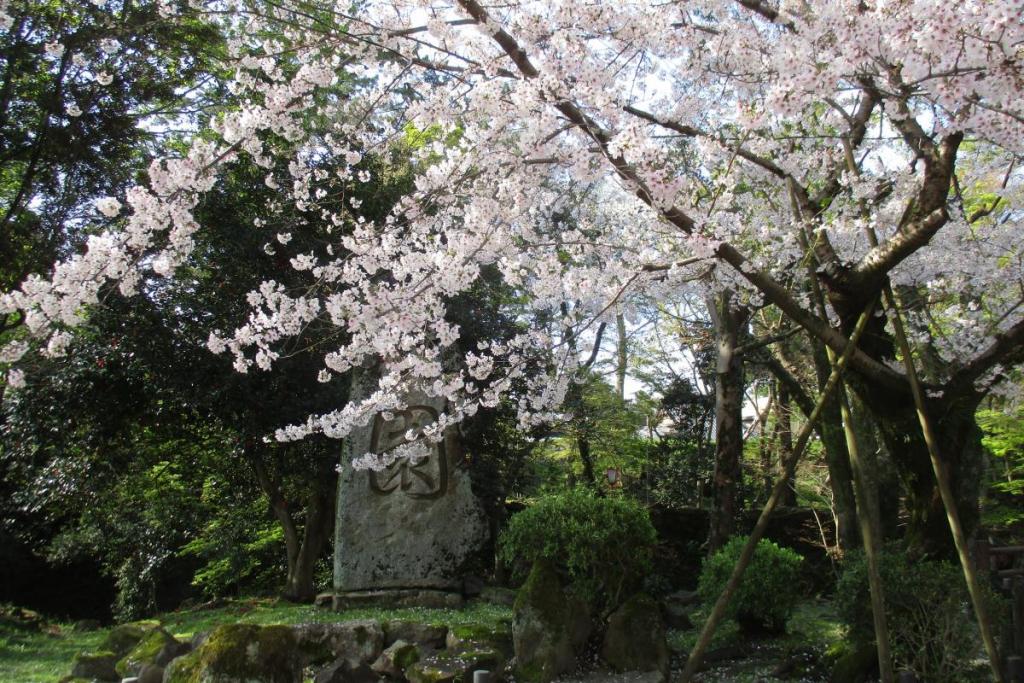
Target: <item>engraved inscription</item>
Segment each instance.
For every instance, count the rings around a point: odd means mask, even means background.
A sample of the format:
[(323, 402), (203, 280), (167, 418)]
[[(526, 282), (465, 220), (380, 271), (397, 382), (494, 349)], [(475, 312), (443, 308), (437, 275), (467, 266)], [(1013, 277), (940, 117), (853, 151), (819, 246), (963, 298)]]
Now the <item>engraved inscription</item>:
[[(412, 462), (406, 457), (400, 458), (382, 471), (369, 471), (370, 488), (377, 494), (386, 495), (399, 492), (413, 498), (423, 499), (435, 498), (444, 494), (448, 485), (447, 460), (443, 442), (430, 444), (427, 455)], [(405, 442), (405, 433), (411, 429), (417, 431), (437, 420), (437, 411), (429, 406), (417, 405), (393, 413), (392, 419), (386, 420), (378, 414), (374, 423), (371, 441), (373, 452), (384, 453)]]

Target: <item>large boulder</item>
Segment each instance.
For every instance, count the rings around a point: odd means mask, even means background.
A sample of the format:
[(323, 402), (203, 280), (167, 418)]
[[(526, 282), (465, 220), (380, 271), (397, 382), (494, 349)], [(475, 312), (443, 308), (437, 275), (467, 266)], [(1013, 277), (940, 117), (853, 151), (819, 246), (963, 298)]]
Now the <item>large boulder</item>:
[(385, 645), (390, 645), (400, 640), (426, 647), (437, 649), (444, 647), (448, 633), (448, 627), (444, 625), (435, 625), (406, 620), (395, 620), (384, 623), (384, 637)]
[(353, 666), (349, 661), (342, 659), (319, 671), (313, 679), (313, 683), (378, 683), (380, 676), (365, 664), (361, 664)]
[(109, 651), (99, 651), (95, 652), (83, 652), (76, 655), (73, 661), (71, 677), (102, 681), (121, 681), (121, 676), (116, 672), (117, 655)]
[(151, 631), (159, 627), (158, 622), (137, 622), (118, 625), (109, 631), (100, 647), (101, 650), (112, 652), (120, 659), (130, 652)]
[(190, 654), (174, 659), (165, 670), (164, 683), (247, 683), (252, 680), (261, 683), (300, 683), (302, 679), (302, 664), (294, 630), (286, 626), (262, 626), (239, 624), (228, 624), (216, 628), (199, 648)]
[(514, 642), (511, 624), (507, 622), (500, 622), (496, 624), (485, 624), (477, 623), (454, 625), (449, 628), (444, 643), (446, 648), (453, 651), (466, 650), (494, 649), (500, 652), (506, 657), (512, 657), (514, 650)]
[(117, 662), (116, 669), (118, 674), (123, 678), (132, 677), (139, 677), (144, 667), (149, 666), (164, 667), (173, 659), (188, 652), (191, 648), (190, 644), (178, 642), (170, 633), (161, 628), (155, 628), (147, 633), (134, 647)]
[(576, 658), (589, 636), (589, 611), (584, 604), (567, 596), (553, 567), (546, 562), (538, 561), (533, 566), (527, 580), (520, 590), (513, 608), (512, 629), (517, 679), (532, 683), (547, 683), (555, 678), (576, 668)]
[(384, 648), (384, 630), (377, 620), (359, 620), (339, 623), (318, 623), (298, 625), (293, 628), (303, 664), (321, 664), (332, 661), (345, 660), (354, 668), (363, 664), (369, 665), (375, 661)]
[(472, 683), (474, 670), (499, 671), (504, 663), (504, 656), (497, 650), (482, 647), (454, 650), (443, 650), (420, 660), (405, 669), (405, 677), (411, 683)]
[(610, 615), (601, 650), (601, 658), (616, 671), (659, 672), (665, 681), (668, 677), (670, 656), (665, 635), (665, 629), (658, 603), (646, 594), (636, 594)]
[(397, 640), (384, 650), (371, 667), (373, 671), (380, 675), (399, 680), (404, 679), (404, 673), (411, 666), (420, 660), (421, 654), (417, 645), (401, 640)]

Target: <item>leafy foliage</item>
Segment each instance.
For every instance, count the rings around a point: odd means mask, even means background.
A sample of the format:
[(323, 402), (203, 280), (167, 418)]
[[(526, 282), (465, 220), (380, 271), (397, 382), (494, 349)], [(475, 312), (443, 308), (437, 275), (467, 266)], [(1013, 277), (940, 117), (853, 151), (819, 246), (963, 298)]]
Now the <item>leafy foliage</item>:
[(499, 552), (502, 560), (514, 566), (520, 573), (538, 559), (547, 560), (567, 574), (572, 590), (602, 610), (614, 608), (642, 579), (649, 566), (656, 535), (646, 510), (633, 501), (624, 498), (598, 497), (588, 490), (578, 488), (561, 494), (542, 497), (528, 508), (513, 517), (499, 539)]
[(1019, 408), (1013, 413), (991, 410), (982, 410), (977, 413), (978, 424), (984, 433), (982, 444), (992, 456), (992, 479), (984, 519), (989, 526), (1000, 528), (1012, 527), (1024, 523), (1024, 408)]
[[(792, 550), (781, 547), (763, 538), (757, 545), (752, 559), (728, 607), (727, 615), (736, 619), (744, 631), (783, 631), (801, 595), (801, 583), (799, 574), (802, 558)], [(718, 551), (705, 560), (699, 579), (698, 592), (705, 603), (713, 603), (722, 592), (746, 542), (746, 538), (738, 536), (733, 538)]]
[[(920, 680), (948, 683), (962, 681), (974, 667), (973, 660), (980, 646), (976, 624), (967, 617), (970, 612), (969, 596), (959, 566), (943, 561), (915, 561), (897, 548), (891, 547), (881, 554), (879, 568), (884, 588), (887, 621), (894, 668), (914, 672)], [(848, 625), (851, 639), (861, 643), (871, 643), (874, 637), (866, 559), (862, 552), (850, 558), (837, 586), (836, 605), (840, 618)], [(1005, 613), (1005, 607), (995, 593), (988, 591), (989, 614), (998, 618)]]

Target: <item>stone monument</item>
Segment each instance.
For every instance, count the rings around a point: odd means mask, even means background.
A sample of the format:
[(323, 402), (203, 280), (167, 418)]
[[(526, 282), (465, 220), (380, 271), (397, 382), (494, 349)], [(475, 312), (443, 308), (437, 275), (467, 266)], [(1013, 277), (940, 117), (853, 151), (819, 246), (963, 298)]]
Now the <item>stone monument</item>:
[(346, 440), (340, 470), (335, 535), (334, 579), (335, 609), (381, 602), (398, 606), (456, 606), (461, 604), (466, 565), (488, 540), (488, 526), (482, 506), (473, 492), (456, 429), (449, 429), (441, 442), (430, 444), (428, 455), (414, 462), (402, 457), (381, 471), (354, 469), (351, 458), (367, 452), (384, 453), (404, 442), (406, 433), (433, 423), (444, 408), (443, 400), (410, 393), (407, 408), (376, 416), (367, 426), (355, 429)]

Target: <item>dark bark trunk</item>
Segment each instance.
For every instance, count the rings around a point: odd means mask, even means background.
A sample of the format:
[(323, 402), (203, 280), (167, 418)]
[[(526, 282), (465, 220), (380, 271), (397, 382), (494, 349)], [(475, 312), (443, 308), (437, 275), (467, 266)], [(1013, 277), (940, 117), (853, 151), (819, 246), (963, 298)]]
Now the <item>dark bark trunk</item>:
[(336, 473), (330, 460), (326, 458), (315, 478), (307, 482), (309, 494), (305, 502), (306, 513), (301, 532), (290, 507), (283, 494), (280, 480), (268, 469), (262, 451), (249, 454), (260, 487), (269, 498), (271, 510), (283, 529), (287, 564), (287, 573), (283, 595), (287, 599), (298, 602), (310, 602), (315, 596), (315, 576), (316, 564), (322, 555), (333, 530)]
[(283, 597), (298, 602), (310, 602), (316, 596), (315, 576), (316, 566), (325, 549), (333, 527), (333, 496), (330, 492), (334, 486), (330, 486), (325, 490), (317, 490), (311, 497), (303, 529), (302, 540), (293, 561), (289, 560), (289, 570)]
[(586, 483), (589, 487), (597, 488), (597, 479), (593, 464), (593, 458), (591, 452), (589, 439), (586, 435), (582, 434), (577, 439), (577, 444), (583, 468), (583, 472)]
[[(784, 385), (779, 385), (777, 394), (776, 413), (778, 440), (778, 460), (781, 471), (784, 462), (788, 460), (793, 450), (791, 419), (791, 405), (789, 391)], [(790, 478), (789, 484), (780, 500), (780, 506), (796, 507), (796, 478), (795, 474)]]
[(762, 470), (762, 492), (763, 500), (767, 501), (771, 493), (774, 483), (773, 470), (771, 456), (771, 445), (774, 440), (774, 431), (770, 438), (767, 432), (767, 422), (765, 418), (760, 421), (760, 436), (758, 445), (759, 451), (759, 458)]
[(625, 381), (628, 357), (627, 354), (627, 338), (624, 317), (621, 313), (616, 315), (616, 324), (618, 337), (617, 344), (616, 385), (616, 394), (620, 401), (624, 401)]
[[(852, 473), (845, 437), (843, 432), (840, 406), (836, 397), (829, 397), (824, 405), (818, 431), (822, 441), (834, 503), (839, 546), (844, 551), (859, 547), (860, 541), (855, 495), (853, 490)], [(824, 345), (816, 340), (811, 341), (819, 392), (824, 385), (831, 370)]]
[(877, 509), (879, 539), (895, 538), (899, 535), (900, 483), (887, 448), (881, 438), (876, 420), (856, 394), (848, 392), (847, 396), (853, 421), (852, 426), (859, 444), (861, 457)]
[[(892, 458), (906, 495), (904, 503), (907, 515), (906, 534), (907, 544), (913, 553), (941, 559), (956, 559), (956, 553), (945, 510), (937, 487), (928, 452), (913, 405), (898, 405), (868, 387), (863, 390), (864, 404), (875, 416), (883, 439)], [(974, 416), (980, 398), (974, 395), (949, 403), (944, 401), (929, 405), (929, 414), (934, 421), (940, 449), (940, 458), (949, 473), (965, 535), (970, 538), (979, 522), (979, 504), (984, 461), (981, 433)]]
[(711, 514), (708, 544), (709, 552), (713, 552), (722, 546), (735, 531), (736, 518), (741, 506), (740, 496), (742, 451), (743, 362), (741, 354), (736, 351), (748, 317), (747, 309), (734, 305), (730, 292), (725, 291), (708, 302), (715, 333), (717, 346), (715, 423), (716, 427), (716, 442), (715, 465), (712, 485), (713, 509)]

